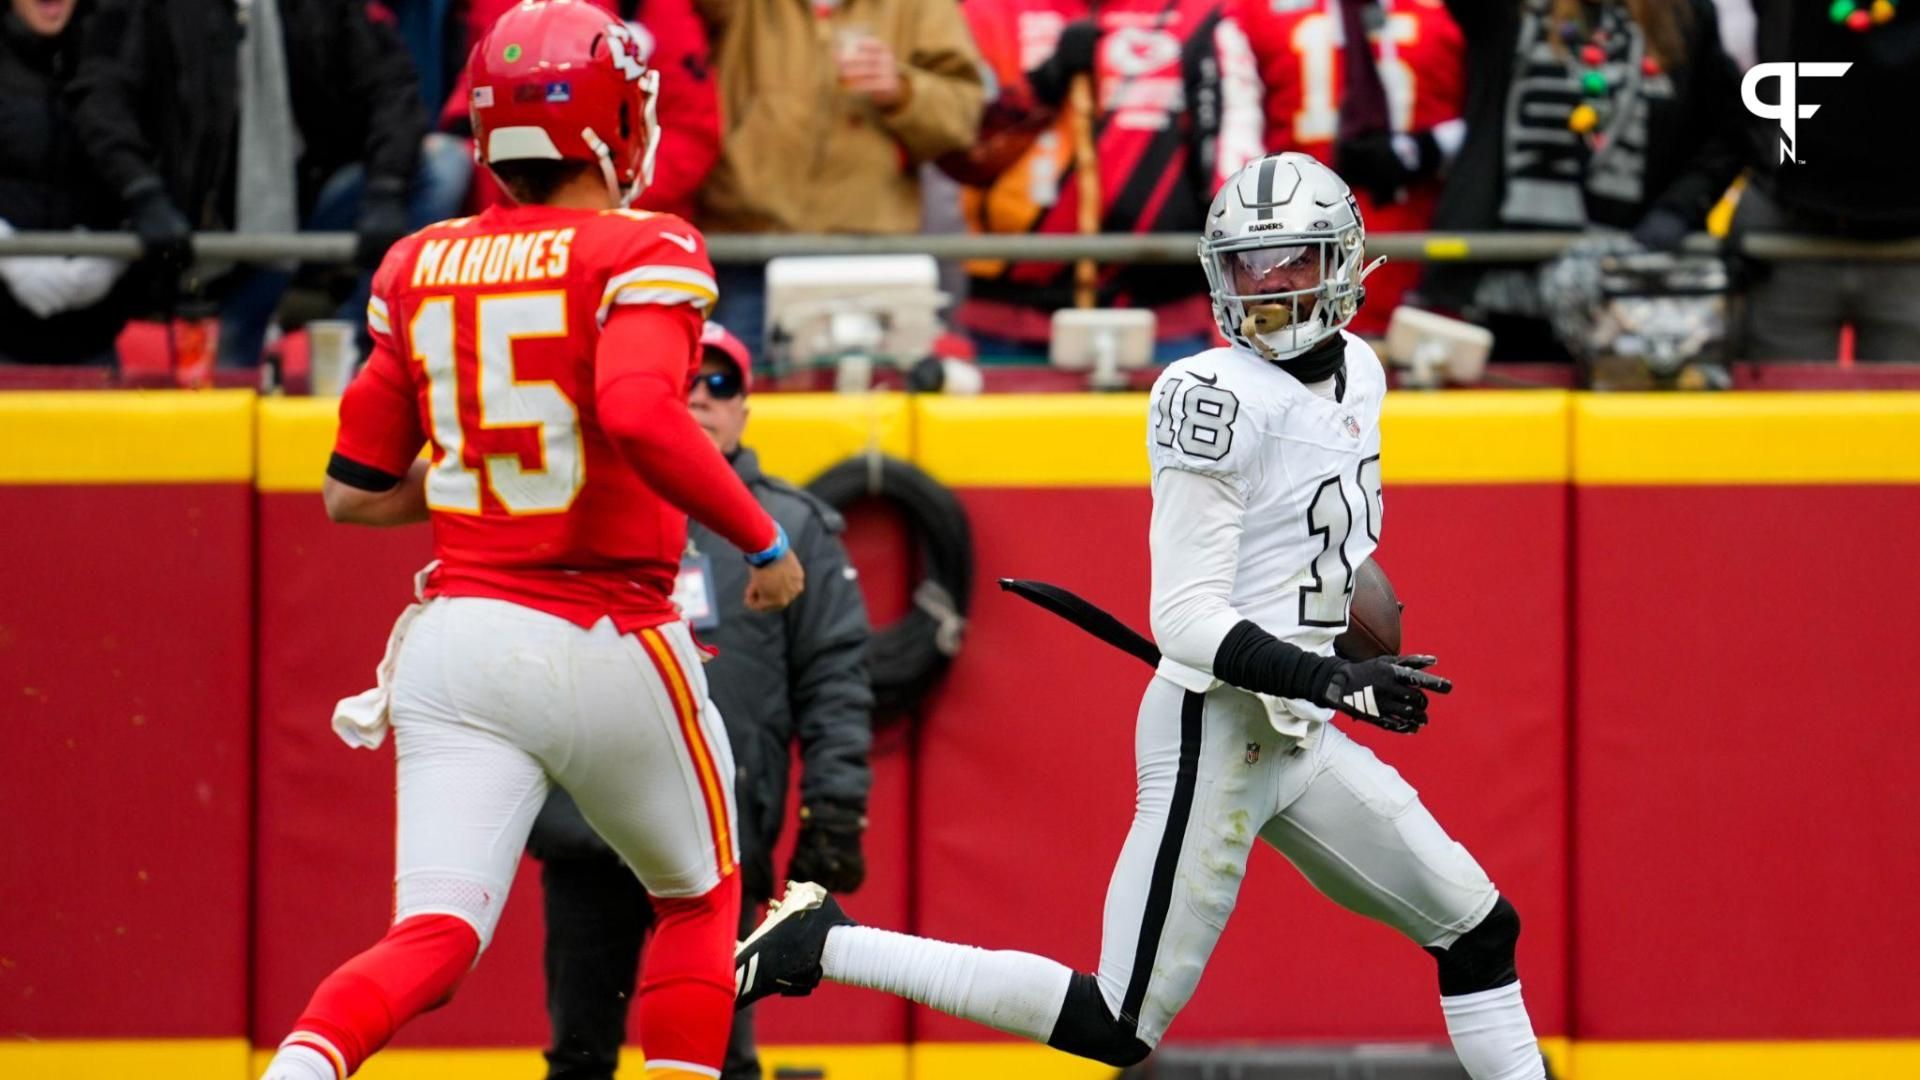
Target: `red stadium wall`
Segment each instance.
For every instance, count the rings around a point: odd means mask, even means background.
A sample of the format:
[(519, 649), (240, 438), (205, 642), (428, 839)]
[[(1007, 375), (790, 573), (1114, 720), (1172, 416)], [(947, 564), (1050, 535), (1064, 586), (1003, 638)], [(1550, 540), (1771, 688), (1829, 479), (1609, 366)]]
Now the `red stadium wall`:
[[(1572, 1068), (1581, 1077), (1920, 1075), (1920, 1008), (1897, 976), (1920, 960), (1903, 908), (1920, 887), (1920, 864), (1905, 856), (1905, 795), (1920, 778), (1920, 754), (1896, 735), (1920, 716), (1886, 681), (1915, 643), (1908, 612), (1920, 582), (1909, 539), (1920, 526), (1920, 395), (1619, 398), (1513, 394), (1391, 398), (1387, 419), (1389, 531), (1379, 557), (1407, 601), (1408, 643), (1439, 654), (1460, 688), (1419, 739), (1372, 738), (1522, 909), (1527, 996), (1544, 1035), (1575, 1038)], [(0, 397), (0, 762), (0, 1075), (93, 1077), (204, 1046), (178, 1075), (244, 1075), (245, 1043), (272, 1045), (320, 974), (377, 935), (389, 912), (392, 752), (347, 751), (325, 726), (331, 702), (364, 686), (427, 545), (425, 534), (329, 527), (313, 492), (333, 426), (328, 404), (212, 394)], [(1145, 625), (1144, 467), (1138, 398), (898, 399), (762, 399), (752, 432), (774, 471), (801, 478), (869, 444), (916, 460), (958, 491), (973, 518), (980, 572), (967, 647), (915, 730), (883, 733), (877, 747), (871, 884), (849, 905), (862, 918), (989, 946), (1037, 949), (1083, 967), (1095, 961), (1104, 882), (1130, 813), (1131, 721), (1146, 671), (1046, 614), (998, 595), (991, 579), (1008, 574), (1056, 580)], [(1264, 852), (1195, 1001), (1173, 1030), (1174, 1041), (1440, 1039), (1429, 960), (1389, 932), (1342, 915)], [(839, 989), (762, 1009), (762, 1038), (850, 1078), (1071, 1072), (1056, 1054), (998, 1057), (979, 1030), (869, 994)], [(538, 1064), (522, 1049), (447, 1063), (424, 1048), (537, 1046), (545, 1032), (538, 969), (538, 893), (524, 872), (495, 945), (454, 1006), (407, 1030), (394, 1076), (515, 1076)], [(861, 513), (850, 541), (877, 614), (899, 610), (911, 560), (886, 516)]]
[[(253, 643), (252, 400), (248, 394), (214, 393), (195, 397), (47, 393), (0, 403), (0, 764), (0, 1038), (231, 1037), (246, 1025)], [(168, 436), (189, 428), (197, 433), (191, 445), (168, 444)]]
[(1920, 743), (1906, 734), (1920, 719), (1914, 695), (1874, 689), (1906, 669), (1916, 641), (1913, 602), (1919, 596), (1920, 430), (1910, 425), (1917, 395), (1799, 395), (1701, 402), (1581, 400), (1576, 414), (1574, 775), (1576, 1031), (1595, 1040), (1911, 1039), (1920, 1034), (1920, 997), (1894, 988), (1920, 958), (1911, 898), (1920, 892), (1920, 861), (1913, 858), (1911, 793), (1920, 781)]

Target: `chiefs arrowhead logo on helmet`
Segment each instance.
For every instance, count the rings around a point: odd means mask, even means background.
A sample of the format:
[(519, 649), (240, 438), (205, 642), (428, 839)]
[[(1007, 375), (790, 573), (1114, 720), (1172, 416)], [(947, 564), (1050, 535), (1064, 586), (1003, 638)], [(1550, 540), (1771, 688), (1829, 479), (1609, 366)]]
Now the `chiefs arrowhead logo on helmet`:
[(527, 0), (504, 13), (473, 51), (468, 65), (472, 88), (471, 111), (477, 157), (487, 165), (516, 160), (572, 160), (598, 164), (615, 199), (624, 206), (650, 183), (659, 134), (655, 110), (659, 74), (647, 67), (643, 45), (629, 28), (606, 11), (583, 0)]
[(630, 81), (640, 80), (647, 72), (646, 53), (630, 27), (620, 22), (608, 26), (609, 54), (616, 69)]

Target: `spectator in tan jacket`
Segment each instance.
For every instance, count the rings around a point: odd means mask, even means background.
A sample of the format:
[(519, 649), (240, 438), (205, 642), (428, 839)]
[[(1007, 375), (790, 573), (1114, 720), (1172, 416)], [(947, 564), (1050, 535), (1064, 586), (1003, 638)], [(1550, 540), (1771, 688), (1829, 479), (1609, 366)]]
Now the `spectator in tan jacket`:
[[(971, 144), (977, 134), (983, 91), (977, 53), (956, 0), (698, 0), (710, 25), (725, 128), (722, 157), (701, 194), (699, 224), (710, 232), (792, 232), (913, 233), (921, 227), (918, 167), (925, 161)], [(721, 301), (715, 317), (759, 355), (764, 326), (762, 266), (720, 266)]]

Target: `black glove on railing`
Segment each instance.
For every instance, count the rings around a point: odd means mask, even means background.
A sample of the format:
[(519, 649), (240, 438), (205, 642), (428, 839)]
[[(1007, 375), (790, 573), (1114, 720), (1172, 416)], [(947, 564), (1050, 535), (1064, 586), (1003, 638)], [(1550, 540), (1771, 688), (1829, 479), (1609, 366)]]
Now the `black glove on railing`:
[(1655, 207), (1648, 212), (1632, 232), (1633, 239), (1648, 250), (1672, 254), (1680, 250), (1690, 230), (1688, 221), (1677, 212), (1665, 207)]
[(129, 210), (130, 228), (140, 239), (145, 257), (166, 271), (177, 274), (192, 262), (191, 236), (193, 231), (187, 219), (173, 204), (161, 181), (156, 177), (145, 177), (127, 188), (122, 197)]
[(1095, 54), (1100, 34), (1097, 22), (1092, 19), (1080, 19), (1064, 26), (1053, 55), (1026, 74), (1037, 101), (1057, 109), (1065, 99), (1074, 75), (1093, 71), (1095, 64)]

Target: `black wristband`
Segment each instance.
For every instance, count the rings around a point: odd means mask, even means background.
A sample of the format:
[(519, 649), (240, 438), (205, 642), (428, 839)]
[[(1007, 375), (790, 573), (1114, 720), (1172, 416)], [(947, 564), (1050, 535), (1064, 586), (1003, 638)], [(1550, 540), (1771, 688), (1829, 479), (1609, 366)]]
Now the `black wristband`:
[(404, 478), (353, 460), (336, 452), (331, 455), (327, 469), (327, 475), (338, 482), (354, 488), (376, 493), (389, 491), (398, 486)]
[(1219, 679), (1245, 690), (1320, 703), (1324, 700), (1328, 684), (1340, 663), (1333, 658), (1316, 655), (1276, 638), (1250, 621), (1242, 620), (1223, 638), (1213, 662), (1213, 674)]

